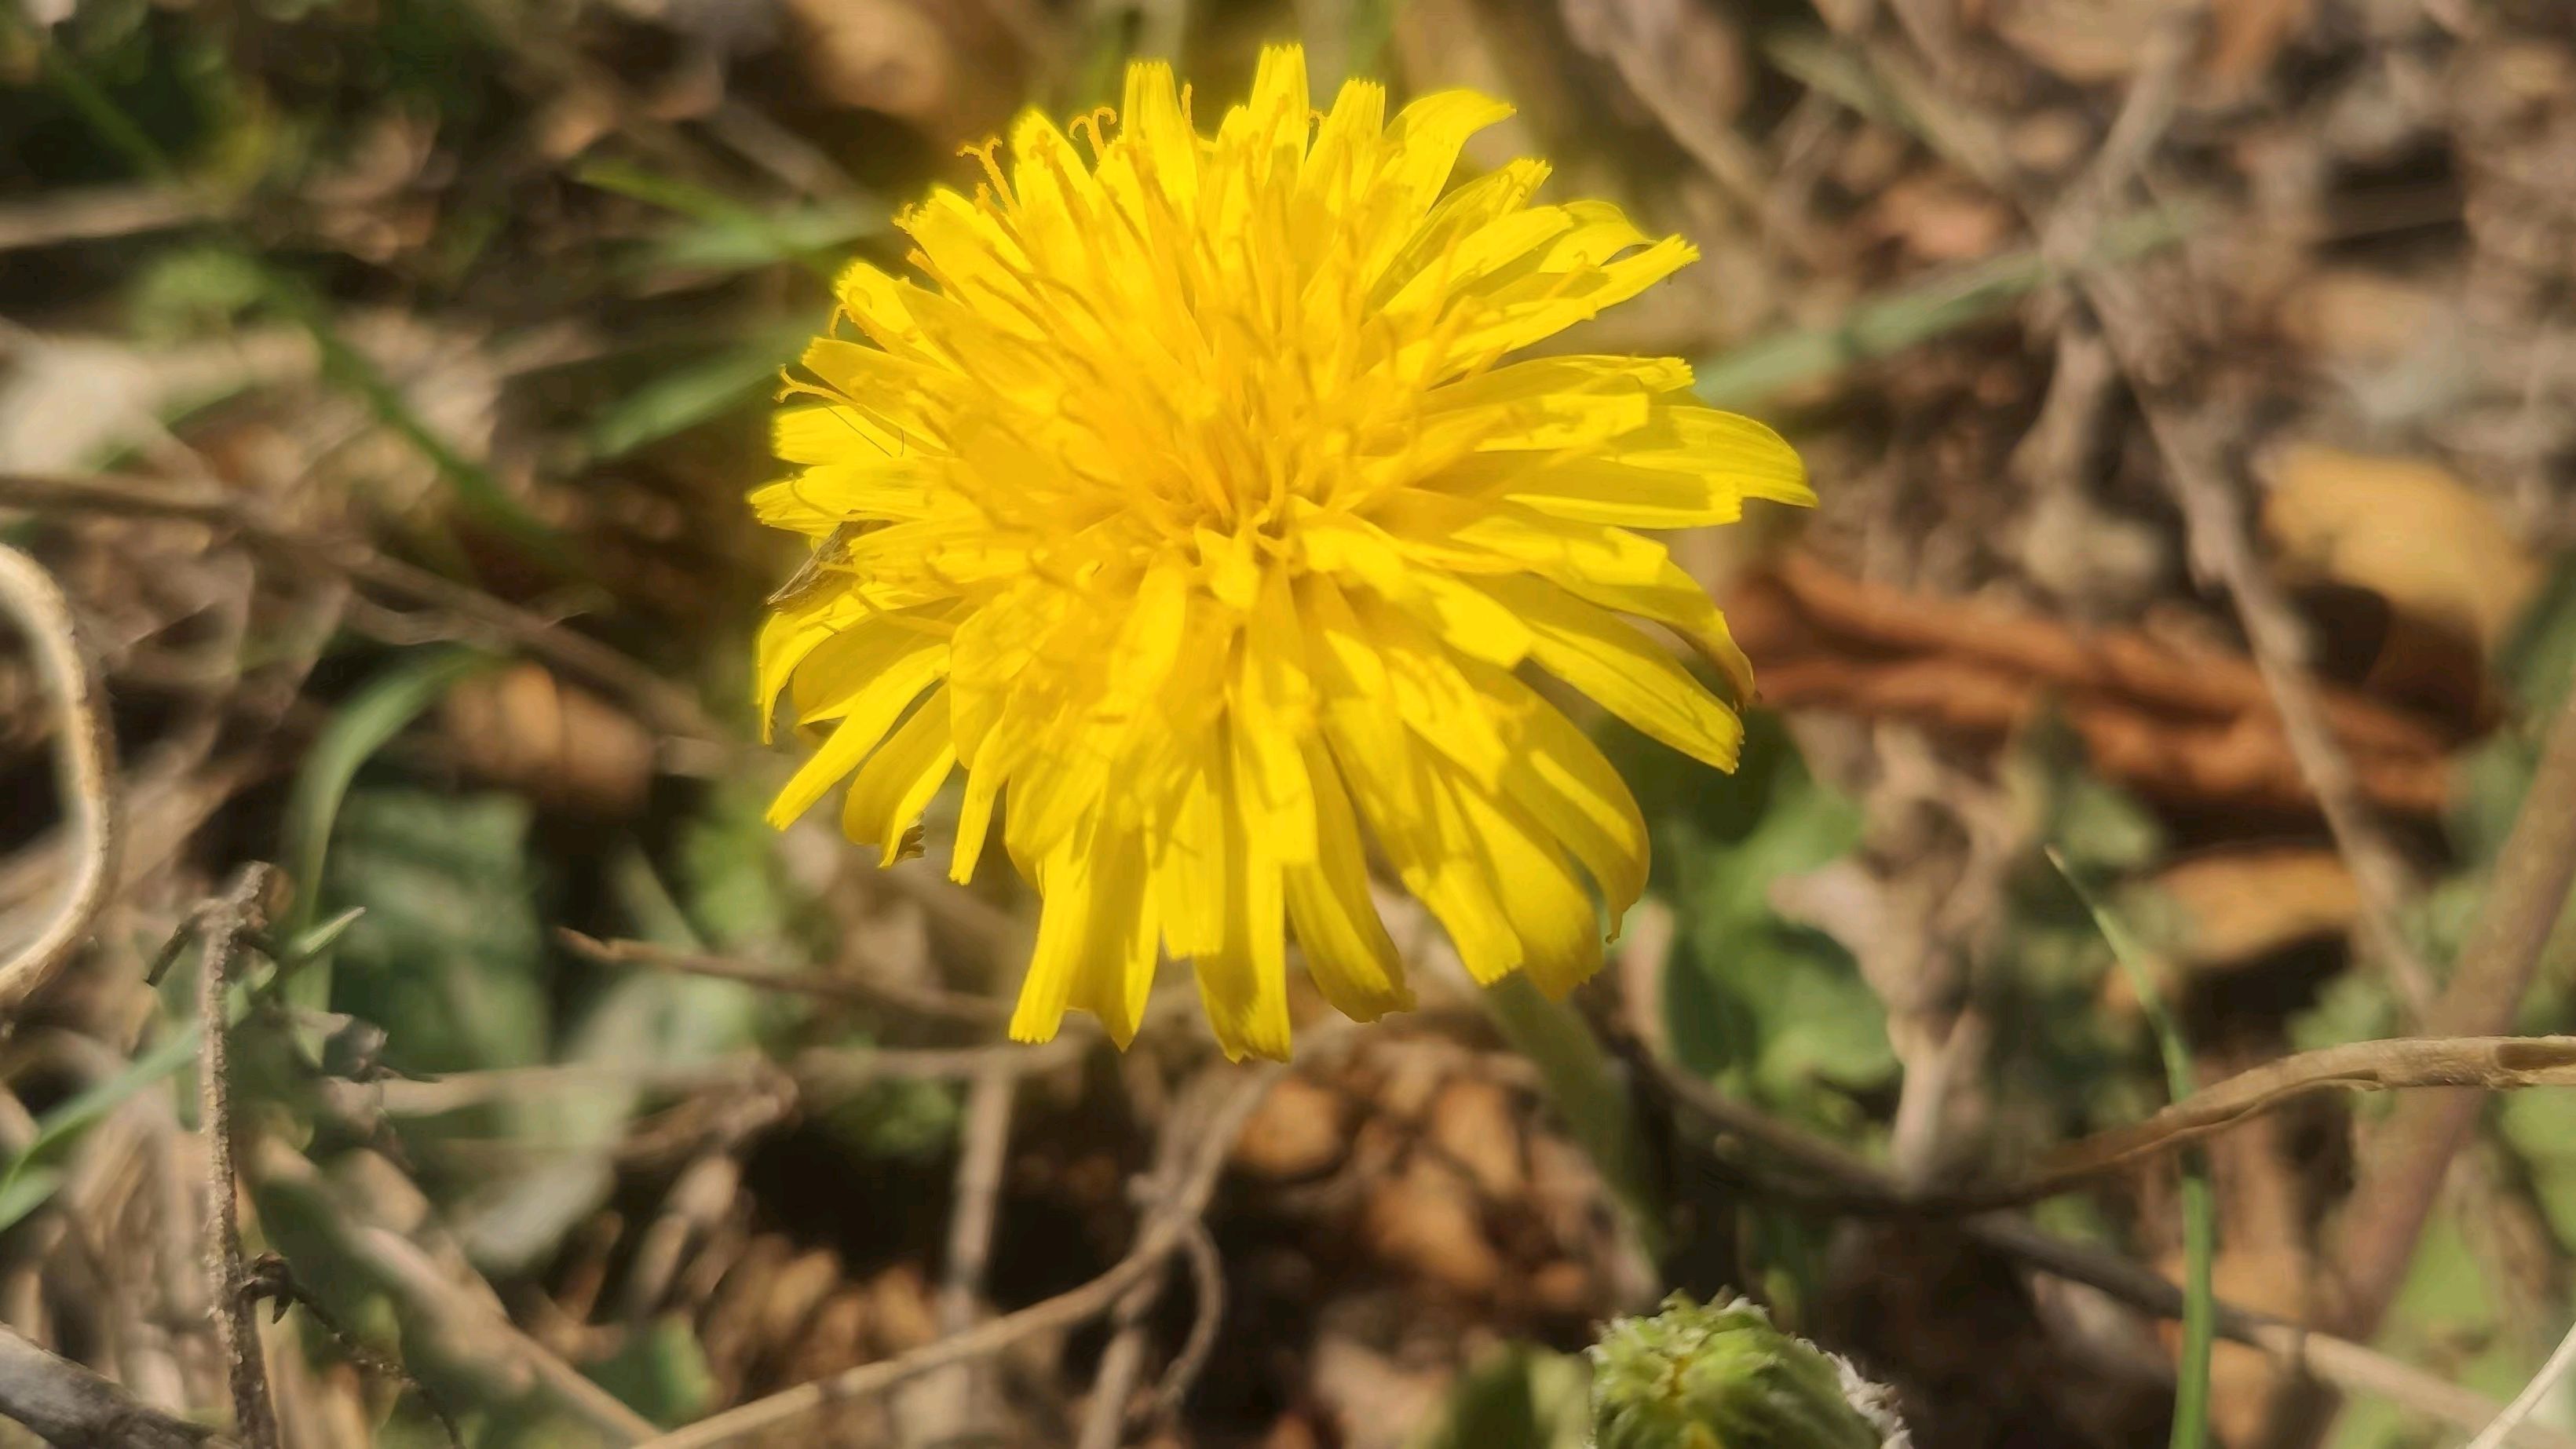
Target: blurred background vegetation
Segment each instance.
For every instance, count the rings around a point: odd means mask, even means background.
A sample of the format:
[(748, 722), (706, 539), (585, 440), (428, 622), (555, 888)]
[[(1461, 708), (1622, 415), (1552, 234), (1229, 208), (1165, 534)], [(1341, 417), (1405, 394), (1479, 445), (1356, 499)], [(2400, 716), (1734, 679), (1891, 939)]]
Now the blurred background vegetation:
[[(2498, 997), (2444, 994), (2576, 660), (2576, 47), (2559, 0), (71, 0), (0, 0), (0, 527), (63, 581), (109, 680), (128, 839), (96, 944), (11, 1020), (0, 1064), (0, 1321), (176, 1413), (225, 1402), (199, 1261), (193, 956), (151, 988), (143, 967), (243, 861), (280, 865), (279, 960), (239, 1000), (235, 1100), (253, 1248), (282, 1254), (300, 1307), (264, 1329), (287, 1444), (441, 1444), (438, 1405), (476, 1446), (618, 1444), (920, 1345), (1091, 1280), (1121, 1258), (1147, 1210), (1129, 1185), (1196, 1116), (1212, 1046), (1177, 1022), (1123, 1058), (1078, 1032), (1060, 1050), (994, 1050), (1030, 903), (996, 871), (968, 891), (759, 813), (784, 760), (750, 743), (749, 636), (797, 547), (750, 524), (777, 372), (823, 324), (841, 260), (901, 261), (890, 217), (1026, 104), (1065, 113), (1110, 100), (1129, 56), (1177, 56), (1206, 114), (1242, 90), (1261, 43), (1302, 37), (1318, 79), (1493, 90), (1519, 107), (1466, 162), (1546, 155), (1555, 196), (1607, 195), (1705, 260), (1565, 345), (1691, 357), (1705, 397), (1779, 425), (1808, 456), (1823, 508), (1674, 542), (1725, 603), (1765, 685), (1742, 771), (1722, 778), (1601, 724), (1654, 825), (1656, 890), (1570, 1013), (1514, 991), (1484, 1002), (1395, 903), (1426, 1009), (1299, 1066), (1253, 1112), (1204, 1213), (1222, 1292), (1188, 1285), (739, 1443), (1574, 1447), (1593, 1328), (1677, 1289), (1742, 1293), (1895, 1389), (1921, 1444), (2127, 1446), (2163, 1440), (2176, 1406), (2173, 1325), (1922, 1215), (1793, 1189), (1706, 1092), (1923, 1189), (1994, 1180), (2170, 1096), (2148, 1006), (2170, 1004), (2201, 1084), (2297, 1051), (2494, 1017), (2484, 1031), (2576, 1030), (2565, 942)], [(2218, 1297), (2362, 1340), (2453, 1385), (2508, 1398), (2567, 1327), (2576, 1232), (2576, 1098), (2548, 1089), (2496, 1096), (2469, 1143), (2412, 1180), (2371, 1176), (2388, 1097), (2307, 1099), (2208, 1144)], [(41, 682), (24, 651), (0, 654), (0, 946), (34, 935), (73, 868)], [(2220, 1443), (2388, 1449), (2457, 1437), (2405, 1394), (2323, 1393), (2256, 1348), (2220, 1345), (2206, 1412)], [(2044, 1230), (2183, 1281), (2191, 1194), (2163, 1157), (2031, 1207)], [(2432, 1206), (2420, 1235), (2354, 1231), (2407, 1197)], [(2125, 975), (2073, 879), (2141, 946)]]

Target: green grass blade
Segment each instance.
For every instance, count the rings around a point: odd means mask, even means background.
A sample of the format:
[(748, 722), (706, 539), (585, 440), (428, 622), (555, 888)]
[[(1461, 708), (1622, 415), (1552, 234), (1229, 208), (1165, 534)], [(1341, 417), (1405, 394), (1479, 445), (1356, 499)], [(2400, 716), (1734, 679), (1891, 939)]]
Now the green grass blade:
[(800, 324), (684, 364), (643, 384), (597, 417), (587, 440), (595, 458), (616, 458), (717, 417), (779, 379), (782, 368), (796, 359), (816, 329)]
[(1666, 1209), (1648, 1171), (1649, 1159), (1627, 1090), (1591, 1029), (1570, 1004), (1549, 999), (1517, 972), (1481, 992), (1480, 998), (1509, 1044), (1537, 1067), (1553, 1106), (1622, 1202), (1649, 1257), (1660, 1259), (1665, 1249)]
[(507, 491), (489, 469), (462, 454), (422, 418), (401, 391), (368, 358), (341, 335), (326, 309), (304, 284), (245, 251), (244, 256), (262, 278), (266, 300), (313, 338), (325, 377), (358, 398), (382, 426), (404, 440), (436, 470), (469, 514), (496, 528), (549, 563), (563, 565), (568, 557), (562, 538)]
[[(321, 357), (324, 377), (360, 398), (383, 426), (396, 433), (433, 465), (467, 509), (506, 533), (548, 563), (563, 565), (567, 560), (564, 544), (554, 531), (507, 493), (488, 469), (465, 457), (438, 434), (368, 359), (341, 337), (323, 304), (301, 282), (270, 265), (253, 246), (235, 239), (243, 261), (260, 278), (267, 301), (309, 333)], [(174, 182), (182, 175), (173, 161), (60, 45), (40, 33), (34, 40), (45, 76), (101, 138), (142, 174)], [(232, 231), (218, 222), (219, 234)]]
[(775, 217), (705, 187), (622, 162), (596, 161), (577, 168), (572, 175), (580, 183), (689, 218), (728, 242), (717, 244), (719, 253), (749, 261), (791, 261), (803, 267), (829, 287), (836, 276), (835, 246), (881, 227), (883, 219), (852, 211), (842, 222), (847, 235), (825, 245), (817, 237), (834, 235), (833, 227), (819, 226), (814, 216)]
[[(1858, 303), (1832, 324), (1773, 333), (1709, 357), (1696, 365), (1696, 390), (1702, 399), (1716, 406), (1741, 407), (1994, 318), (2059, 274), (2032, 248), (2013, 252)], [(2115, 265), (2175, 243), (2183, 232), (2183, 218), (2161, 209), (2136, 212), (2107, 226), (2084, 261), (2087, 266)]]
[[(2173, 1449), (2206, 1449), (2211, 1355), (2216, 1320), (2212, 1267), (2216, 1251), (2216, 1210), (2205, 1158), (2196, 1147), (2182, 1153), (2182, 1196), (2186, 1273), (2183, 1333), (2170, 1444)], [(2173, 1101), (2180, 1101), (2195, 1092), (2196, 1080), (2187, 1043), (2147, 963), (2152, 955), (2053, 849), (2048, 858), (2082, 901), (2127, 976), (2155, 1035)]]
[(40, 1119), (36, 1135), (26, 1149), (0, 1169), (0, 1232), (5, 1230), (40, 1207), (65, 1178), (59, 1163), (89, 1130), (146, 1087), (167, 1078), (197, 1058), (200, 1035), (199, 1025), (195, 1023), (170, 1033), (147, 1054), (128, 1063), (121, 1071), (61, 1102)]
[[(497, 662), (491, 656), (464, 648), (442, 648), (408, 655), (371, 681), (337, 709), (314, 742), (293, 785), (285, 813), (283, 856), (295, 891), (286, 919), (276, 934), (280, 940), (300, 943), (312, 939), (321, 917), (323, 873), (332, 830), (348, 788), (363, 764), (460, 680)], [(327, 1009), (329, 997), (328, 961), (316, 959), (287, 983), (288, 1001), (305, 1009)]]

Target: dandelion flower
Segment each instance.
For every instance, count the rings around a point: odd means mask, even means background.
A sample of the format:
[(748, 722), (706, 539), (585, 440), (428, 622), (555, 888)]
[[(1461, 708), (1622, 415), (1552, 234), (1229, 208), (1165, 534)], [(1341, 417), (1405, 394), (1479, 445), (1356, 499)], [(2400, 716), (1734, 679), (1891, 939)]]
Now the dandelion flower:
[(775, 597), (758, 644), (757, 701), (766, 722), (783, 696), (812, 749), (770, 811), (783, 826), (848, 777), (844, 829), (900, 859), (935, 791), (963, 771), (951, 875), (968, 881), (994, 827), (1043, 906), (1011, 1034), (1045, 1041), (1070, 1007), (1094, 1012), (1121, 1046), (1133, 1038), (1160, 958), (1189, 962), (1216, 1036), (1229, 1055), (1287, 1055), (1289, 937), (1331, 1006), (1364, 1021), (1412, 1001), (1370, 891), (1372, 853), (1437, 918), (1480, 983), (1520, 970), (1551, 994), (1585, 979), (1647, 878), (1648, 838), (1632, 795), (1595, 745), (1524, 674), (1547, 673), (1653, 738), (1721, 769), (1735, 763), (1740, 719), (1627, 615), (1689, 640), (1745, 698), (1750, 670), (1705, 592), (1641, 532), (1733, 521), (1748, 497), (1811, 502), (1797, 457), (1759, 423), (1692, 404), (1681, 361), (1591, 354), (1505, 359), (1665, 279), (1695, 255), (1680, 238), (1650, 239), (1605, 203), (1532, 204), (1547, 168), (1527, 159), (1450, 188), (1463, 143), (1509, 107), (1463, 90), (1424, 96), (1388, 120), (1381, 86), (1355, 80), (1318, 116), (1298, 49), (1265, 52), (1249, 99), (1202, 136), (1166, 65), (1131, 66), (1120, 110), (1059, 127), (1031, 113), (979, 156), (986, 179), (971, 196), (942, 189), (901, 218), (919, 283), (859, 262), (840, 276), (834, 333), (809, 349), (775, 442), (796, 473), (751, 495), (761, 519), (816, 540), (811, 563)]

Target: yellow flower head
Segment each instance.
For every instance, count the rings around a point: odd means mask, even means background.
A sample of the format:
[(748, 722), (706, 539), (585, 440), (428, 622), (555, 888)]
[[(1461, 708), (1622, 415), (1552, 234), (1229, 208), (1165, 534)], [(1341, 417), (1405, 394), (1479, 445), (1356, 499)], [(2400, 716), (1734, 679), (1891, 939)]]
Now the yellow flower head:
[(1597, 969), (1605, 934), (1644, 887), (1648, 842), (1634, 799), (1587, 735), (1515, 672), (1532, 663), (1665, 744), (1731, 769), (1741, 734), (1737, 716), (1623, 614), (1663, 624), (1701, 649), (1744, 696), (1750, 671), (1706, 594), (1638, 529), (1733, 521), (1745, 497), (1811, 502), (1797, 457), (1759, 423), (1690, 404), (1684, 363), (1617, 355), (1502, 359), (1663, 280), (1695, 255), (1680, 238), (1648, 239), (1607, 203), (1530, 204), (1547, 168), (1527, 159), (1448, 190), (1463, 142), (1509, 108), (1467, 91), (1427, 95), (1386, 120), (1381, 86), (1351, 81), (1319, 118), (1294, 47), (1264, 53), (1250, 99), (1203, 137), (1164, 64), (1131, 66), (1116, 125), (1024, 115), (972, 198), (942, 189), (900, 220), (925, 286), (856, 263), (839, 280), (840, 315), (858, 335), (815, 341), (775, 442), (799, 473), (752, 494), (763, 520), (818, 540), (813, 564), (777, 596), (758, 645), (758, 703), (766, 720), (782, 692), (818, 744), (771, 809), (784, 825), (851, 774), (843, 825), (894, 860), (942, 782), (966, 771), (951, 873), (967, 881), (1000, 805), (1008, 854), (1044, 897), (1040, 926), (1011, 1030), (1021, 1041), (1051, 1038), (1068, 1006), (1093, 1011), (1123, 1046), (1135, 1032), (1160, 953), (1191, 962), (1216, 1035), (1229, 1054), (1287, 1055), (1287, 932), (1324, 998), (1359, 1020), (1410, 1005), (1399, 958), (1370, 898), (1369, 848), (1429, 908), (1479, 982), (1519, 969), (1558, 994)]

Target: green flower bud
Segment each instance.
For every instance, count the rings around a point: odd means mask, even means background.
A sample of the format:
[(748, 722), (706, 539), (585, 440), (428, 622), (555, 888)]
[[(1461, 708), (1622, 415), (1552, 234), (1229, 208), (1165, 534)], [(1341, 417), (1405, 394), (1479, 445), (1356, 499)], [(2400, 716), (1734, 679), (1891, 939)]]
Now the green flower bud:
[(1744, 1300), (1705, 1307), (1675, 1293), (1655, 1317), (1618, 1319), (1589, 1351), (1594, 1369), (1592, 1397), (1595, 1449), (1904, 1449), (1909, 1441), (1885, 1390), (1860, 1378), (1846, 1362), (1774, 1327), (1761, 1307)]

